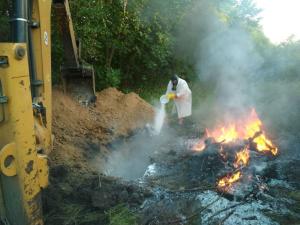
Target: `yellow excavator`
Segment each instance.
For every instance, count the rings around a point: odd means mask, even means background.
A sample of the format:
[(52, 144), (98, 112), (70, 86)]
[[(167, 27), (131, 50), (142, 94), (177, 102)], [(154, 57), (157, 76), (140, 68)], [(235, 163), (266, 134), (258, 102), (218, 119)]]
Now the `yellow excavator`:
[(10, 29), (10, 42), (0, 43), (0, 225), (43, 225), (41, 192), (48, 184), (48, 169), (47, 156), (52, 148), (53, 138), (51, 130), (52, 123), (51, 90), (51, 8), (57, 17), (64, 48), (64, 63), (61, 67), (62, 78), (65, 91), (76, 97), (80, 101), (87, 102), (95, 100), (95, 84), (93, 67), (84, 63), (80, 56), (80, 43), (75, 39), (68, 0), (21, 0), (11, 0), (9, 13)]

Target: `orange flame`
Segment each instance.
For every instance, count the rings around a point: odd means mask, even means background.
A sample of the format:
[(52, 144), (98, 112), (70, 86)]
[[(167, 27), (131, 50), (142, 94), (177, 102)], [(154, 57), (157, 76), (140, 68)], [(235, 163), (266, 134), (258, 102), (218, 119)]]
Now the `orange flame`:
[(234, 167), (237, 168), (244, 165), (245, 166), (249, 163), (250, 157), (250, 152), (248, 148), (247, 147), (245, 148), (241, 151), (236, 154), (236, 158), (234, 163)]
[(228, 176), (228, 175), (220, 179), (218, 183), (218, 187), (222, 188), (226, 187), (230, 187), (234, 182), (238, 181), (241, 177), (241, 173), (242, 172), (238, 171), (236, 172), (230, 176)]
[(228, 143), (233, 141), (237, 139), (238, 139), (238, 134), (235, 127), (235, 124), (230, 124), (230, 125), (226, 127), (224, 126), (219, 129), (217, 129), (211, 132), (207, 129), (207, 135), (208, 137), (212, 137), (218, 142)]
[[(252, 109), (248, 116), (242, 119), (238, 119), (231, 123), (220, 126), (216, 129), (210, 131), (206, 128), (206, 136), (200, 139), (198, 143), (193, 146), (193, 150), (199, 151), (203, 151), (205, 148), (205, 139), (210, 138), (219, 143), (221, 148), (219, 152), (224, 161), (227, 159), (227, 155), (223, 148), (223, 143), (233, 143), (239, 140), (248, 140), (253, 143), (256, 150), (263, 153), (269, 152), (274, 155), (278, 155), (278, 149), (266, 136), (264, 131), (262, 122), (257, 115), (255, 109)], [(248, 166), (250, 159), (250, 151), (249, 146), (247, 146), (240, 151), (236, 153), (233, 167), (241, 169), (242, 166)], [(229, 174), (222, 178), (218, 182), (218, 187), (223, 189), (230, 187), (233, 183), (238, 181), (242, 175), (241, 171), (237, 171), (232, 174)]]
[[(265, 152), (269, 151), (274, 155), (278, 155), (278, 150), (272, 143), (265, 135), (262, 129), (262, 123), (256, 112), (253, 108), (248, 116), (248, 117), (242, 120), (238, 120), (229, 124), (220, 127), (212, 131), (206, 130), (206, 134), (207, 138), (213, 138), (216, 142), (229, 143), (233, 142), (240, 139), (240, 140), (253, 139), (252, 141), (257, 145), (257, 150), (261, 152), (263, 151)], [(193, 150), (200, 151), (204, 150), (205, 146), (203, 138), (198, 143), (193, 146)]]
[(246, 120), (244, 124), (245, 124), (245, 128), (243, 132), (243, 138), (245, 139), (254, 137), (257, 133), (261, 131), (262, 123), (257, 114), (255, 110), (256, 109), (252, 109), (250, 114), (248, 118)]
[(272, 151), (270, 152), (274, 155), (277, 155), (278, 153), (278, 149), (274, 146), (270, 140), (268, 140), (264, 134), (261, 134), (261, 135), (257, 137), (252, 141), (257, 144), (256, 148), (259, 152), (268, 151)]

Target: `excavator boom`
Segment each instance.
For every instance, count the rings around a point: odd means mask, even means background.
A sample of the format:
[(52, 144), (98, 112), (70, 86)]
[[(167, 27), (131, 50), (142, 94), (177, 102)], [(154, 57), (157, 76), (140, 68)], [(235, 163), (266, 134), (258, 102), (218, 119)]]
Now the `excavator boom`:
[(95, 99), (95, 85), (94, 70), (92, 66), (84, 62), (81, 57), (81, 47), (80, 40), (76, 40), (72, 20), (69, 4), (68, 0), (54, 0), (53, 5), (55, 16), (57, 20), (59, 33), (63, 44), (64, 54), (64, 63), (61, 67), (61, 71), (63, 83), (64, 91), (71, 94), (73, 96), (79, 101), (85, 104), (87, 104)]

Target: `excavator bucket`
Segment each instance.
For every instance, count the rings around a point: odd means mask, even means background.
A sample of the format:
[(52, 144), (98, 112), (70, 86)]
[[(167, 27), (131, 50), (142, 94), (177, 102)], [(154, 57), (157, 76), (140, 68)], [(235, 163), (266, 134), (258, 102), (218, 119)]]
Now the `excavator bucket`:
[(63, 84), (64, 92), (70, 94), (82, 104), (85, 105), (89, 105), (90, 103), (94, 103), (96, 99), (95, 94), (95, 82), (94, 71), (93, 67), (89, 65), (84, 65), (86, 66), (74, 67), (75, 68), (61, 66), (61, 72)]
[(64, 91), (77, 99), (81, 103), (85, 105), (92, 103), (96, 100), (95, 93), (95, 79), (93, 66), (86, 63), (81, 59), (81, 48), (80, 41), (75, 38), (75, 34), (72, 21), (70, 9), (69, 5), (68, 0), (53, 0), (53, 5), (56, 18), (57, 19), (58, 29), (62, 41), (64, 52), (64, 63), (61, 67), (61, 72), (63, 83)]

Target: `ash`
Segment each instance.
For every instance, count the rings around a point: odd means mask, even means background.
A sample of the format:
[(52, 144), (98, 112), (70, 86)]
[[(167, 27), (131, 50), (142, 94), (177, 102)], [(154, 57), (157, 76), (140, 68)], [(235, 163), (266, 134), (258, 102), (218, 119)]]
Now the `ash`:
[(150, 145), (152, 153), (149, 157), (145, 169), (141, 171), (142, 177), (135, 180), (140, 187), (151, 190), (152, 195), (141, 200), (142, 204), (135, 207), (134, 211), (138, 213), (140, 220), (137, 224), (144, 225), (180, 224), (197, 225), (203, 224), (210, 225), (220, 224), (235, 225), (251, 225), (299, 224), (300, 218), (299, 202), (300, 192), (300, 184), (298, 180), (300, 173), (299, 167), (300, 161), (294, 157), (290, 159), (280, 154), (276, 157), (251, 150), (250, 164), (239, 168), (242, 174), (241, 178), (231, 186), (221, 191), (216, 182), (225, 175), (236, 171), (233, 166), (235, 153), (246, 143), (240, 142), (236, 146), (228, 145), (223, 145), (223, 151), (227, 153), (226, 160), (220, 153), (221, 145), (210, 141), (206, 142), (206, 148), (200, 152), (191, 151), (191, 147), (196, 143), (194, 137), (183, 136), (175, 139), (164, 139), (163, 143), (154, 142), (154, 146)]
[(268, 158), (253, 163), (244, 173), (243, 178), (229, 189), (223, 190), (219, 190), (216, 185), (217, 178), (227, 170), (215, 151), (206, 151), (199, 153), (193, 153), (186, 151), (176, 151), (176, 153), (165, 153), (156, 157), (146, 170), (143, 177), (139, 179), (139, 183), (143, 186), (148, 187), (152, 187), (153, 196), (145, 200), (139, 210), (143, 218), (140, 225), (169, 224), (201, 224), (212, 225), (216, 224), (233, 225), (267, 225), (288, 224), (289, 219), (278, 221), (277, 217), (284, 218), (293, 218), (293, 221), (300, 221), (300, 214), (294, 206), (297, 202), (289, 197), (289, 193), (297, 190), (280, 175), (280, 171), (282, 166), (281, 159), (268, 161)]
[[(272, 221), (267, 217), (263, 213), (264, 210), (272, 210), (271, 205), (266, 205), (261, 201), (251, 202), (239, 205), (241, 202), (231, 201), (221, 196), (217, 193), (212, 191), (205, 191), (196, 197), (202, 207), (208, 206), (211, 202), (215, 202), (205, 210), (202, 214), (201, 218), (202, 224), (217, 224), (221, 222), (225, 225), (239, 224), (242, 225), (277, 225), (278, 223)], [(236, 207), (233, 206), (237, 205)]]

